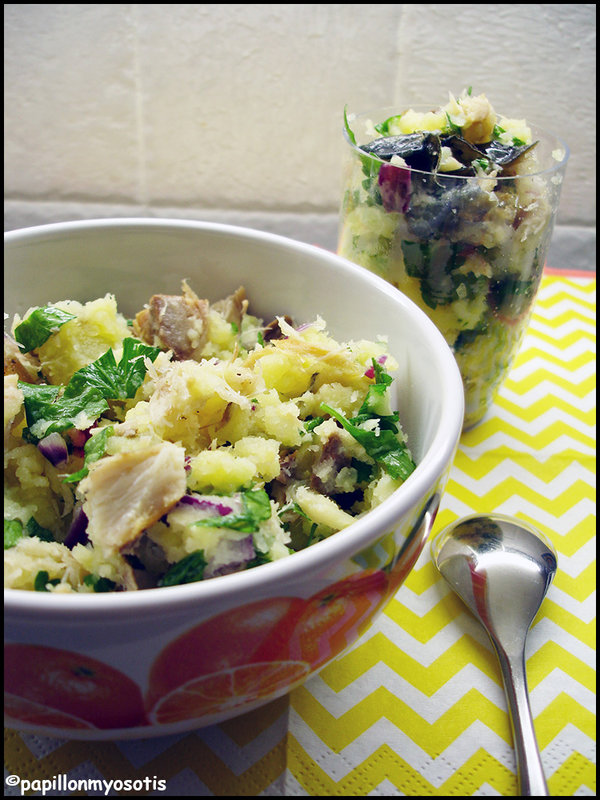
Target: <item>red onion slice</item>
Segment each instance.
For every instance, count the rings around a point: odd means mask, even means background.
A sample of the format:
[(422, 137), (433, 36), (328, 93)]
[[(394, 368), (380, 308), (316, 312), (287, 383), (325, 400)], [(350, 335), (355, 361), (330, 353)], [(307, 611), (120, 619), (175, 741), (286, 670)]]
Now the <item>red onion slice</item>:
[(37, 447), (41, 454), (55, 466), (59, 465), (66, 462), (68, 458), (68, 451), (67, 444), (59, 432), (53, 432), (38, 442)]
[[(235, 541), (230, 540), (225, 543), (219, 555), (219, 546), (214, 557), (205, 569), (203, 578), (208, 578), (220, 576), (240, 571), (246, 568), (247, 564), (255, 557), (256, 553), (253, 542), (253, 537), (250, 535), (239, 540)], [(227, 552), (227, 560), (223, 560), (223, 552)]]
[(378, 182), (383, 205), (386, 211), (406, 213), (410, 204), (411, 184), (411, 171), (410, 169), (391, 164), (382, 164), (378, 178)]
[(88, 519), (81, 505), (77, 505), (74, 510), (71, 525), (64, 541), (65, 546), (71, 549), (77, 544), (84, 544), (88, 542), (87, 531)]
[(213, 516), (225, 516), (232, 513), (233, 509), (229, 506), (211, 499), (212, 500), (193, 495), (184, 495), (179, 502), (183, 504), (192, 506), (199, 509), (212, 512)]

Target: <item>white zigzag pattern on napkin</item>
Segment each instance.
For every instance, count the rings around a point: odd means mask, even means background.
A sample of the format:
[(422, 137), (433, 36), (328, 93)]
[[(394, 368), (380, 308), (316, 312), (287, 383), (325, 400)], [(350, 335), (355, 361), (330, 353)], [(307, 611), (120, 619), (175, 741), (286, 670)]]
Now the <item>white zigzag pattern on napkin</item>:
[(588, 482), (593, 480), (594, 473), (577, 463), (570, 464), (554, 478), (548, 482), (544, 481), (521, 464), (510, 458), (506, 458), (481, 478), (476, 478), (457, 468), (454, 469), (453, 479), (459, 482), (461, 486), (476, 494), (484, 494), (505, 482), (523, 482), (530, 492), (536, 492), (549, 500), (553, 500), (565, 493), (570, 486), (581, 480)]
[[(596, 618), (596, 592), (592, 591), (589, 595), (582, 600), (578, 600), (559, 588), (554, 582), (551, 587), (550, 599), (566, 611), (580, 619), (587, 625)], [(423, 617), (435, 608), (451, 591), (448, 587), (444, 593), (441, 584), (437, 584), (419, 595), (414, 594), (406, 587), (402, 587), (400, 597), (403, 606), (418, 616)], [(595, 557), (596, 544), (593, 538), (571, 556), (561, 554), (559, 568), (575, 580), (592, 563)], [(395, 636), (395, 631), (386, 628), (396, 624), (388, 617), (380, 619), (379, 626), (384, 633), (390, 637)]]
[(240, 775), (256, 762), (265, 756), (280, 742), (286, 728), (285, 720), (278, 720), (246, 744), (240, 746), (233, 740), (218, 726), (214, 726), (208, 729), (200, 730), (195, 733), (235, 775)]
[[(555, 320), (564, 315), (568, 317), (573, 315), (575, 304), (577, 317), (584, 320), (594, 320), (595, 312), (589, 302), (593, 299), (584, 291), (575, 291), (563, 292), (559, 289), (556, 293), (551, 287), (547, 287), (541, 294), (537, 304), (535, 314), (531, 324), (536, 325), (546, 320)], [(552, 299), (560, 295), (560, 300)]]
[[(540, 309), (540, 313), (531, 321), (527, 334), (531, 342), (541, 339), (546, 346), (554, 347), (553, 343), (558, 339), (557, 332), (560, 332), (560, 336), (568, 339), (572, 336), (576, 336), (578, 344), (589, 338), (592, 342), (595, 338), (595, 313), (583, 314), (578, 314), (577, 318), (573, 318), (572, 313), (565, 308), (559, 309), (555, 306), (551, 309)], [(565, 318), (558, 326), (554, 321), (565, 314)], [(558, 352), (551, 349), (552, 354)]]
[[(393, 720), (385, 717), (382, 709), (382, 717), (365, 730), (360, 732), (352, 742), (338, 752), (333, 750), (293, 711), (291, 717), (295, 734), (306, 753), (337, 782), (348, 776), (356, 764), (364, 763), (384, 744), (394, 750), (415, 770), (426, 776), (429, 783), (438, 789), (470, 757), (483, 749), (514, 773), (515, 769), (514, 749), (488, 727), (483, 720), (477, 720), (468, 725), (442, 753), (433, 758), (413, 741)], [(542, 757), (550, 775), (571, 750), (575, 741), (577, 750), (591, 760), (595, 758), (595, 743), (581, 731), (568, 724), (542, 751)], [(464, 683), (455, 700), (464, 694)], [(532, 691), (532, 709), (537, 704)], [(421, 703), (423, 698), (412, 701)], [(355, 704), (350, 701), (349, 708)]]
[[(557, 766), (568, 757), (573, 750), (579, 753), (592, 762), (595, 762), (597, 749), (596, 741), (592, 739), (571, 723), (568, 722), (557, 735), (557, 736), (548, 743), (543, 752), (548, 758), (548, 767), (546, 771), (547, 776), (550, 776), (554, 770), (552, 768), (553, 762)], [(589, 788), (582, 794), (590, 794)]]
[[(509, 405), (505, 406), (498, 404), (494, 409), (494, 416), (504, 423), (504, 434), (511, 439), (519, 439), (519, 432), (525, 433), (525, 440), (545, 434), (547, 429), (553, 430), (565, 437), (578, 441), (581, 435), (585, 436), (593, 434), (595, 430), (595, 413), (596, 409), (595, 394), (595, 371), (593, 371), (594, 382), (586, 393), (580, 393), (565, 385), (560, 386), (545, 378), (539, 380), (537, 384), (526, 392), (520, 394), (512, 389), (513, 383), (505, 387), (503, 396)], [(556, 406), (551, 410), (546, 407), (551, 397)], [(527, 430), (523, 432), (524, 416), (526, 416)], [(514, 433), (506, 429), (507, 425), (514, 426)], [(515, 411), (515, 406), (521, 413)]]
[[(538, 507), (519, 496), (515, 496), (497, 505), (495, 510), (500, 513), (519, 517), (523, 516), (532, 518), (542, 527), (555, 531), (564, 530), (564, 535), (568, 535), (569, 530), (595, 514), (596, 507), (594, 502), (590, 499), (583, 499), (560, 515), (555, 515), (549, 512), (543, 511)], [(444, 506), (459, 516), (474, 513), (471, 506), (455, 498), (447, 498)], [(561, 536), (557, 532), (555, 536)]]
[[(430, 724), (434, 723), (449, 710), (464, 693), (466, 687), (478, 691), (500, 709), (505, 707), (503, 690), (499, 683), (492, 680), (478, 668), (469, 662), (448, 679), (446, 683), (430, 696), (419, 690), (385, 663), (379, 662), (351, 683), (337, 692), (333, 690), (318, 676), (310, 681), (310, 693), (321, 703), (334, 718), (339, 719), (357, 705), (357, 698), (361, 698), (361, 702), (366, 702), (373, 691), (386, 689), (413, 709), (418, 708), (420, 717)], [(380, 712), (382, 719), (387, 716), (385, 707), (381, 707)]]
[(468, 726), (439, 756), (433, 758), (390, 720), (382, 718), (365, 731), (360, 733), (348, 746), (337, 752), (328, 747), (297, 715), (293, 720), (294, 728), (298, 733), (298, 738), (302, 746), (315, 762), (322, 765), (333, 780), (340, 781), (352, 771), (354, 764), (363, 762), (384, 743), (397, 753), (415, 770), (426, 776), (429, 783), (438, 789), (466, 759), (483, 747), (497, 760), (514, 770), (514, 754), (512, 748), (481, 721), (477, 721)]
[(595, 693), (580, 684), (562, 670), (556, 668), (530, 691), (532, 709), (538, 708), (543, 709), (562, 693), (566, 693), (582, 706), (590, 711), (595, 711), (596, 705)]
[[(595, 457), (596, 446), (590, 441), (590, 445), (581, 443), (573, 437), (562, 434), (535, 450), (535, 455), (540, 464), (553, 457), (566, 451), (575, 451), (586, 457)], [(503, 448), (516, 452), (533, 453), (531, 444), (520, 440), (515, 430), (515, 435), (511, 436), (500, 432), (490, 435), (486, 440), (486, 451), (496, 450)], [(481, 445), (470, 447), (464, 444), (463, 453), (473, 460), (479, 457), (481, 453)], [(587, 425), (583, 432), (592, 439)], [(503, 416), (502, 410), (498, 410), (497, 417)], [(515, 419), (510, 419), (511, 424), (515, 425)]]
[(591, 317), (589, 322), (585, 322), (580, 319), (567, 318), (559, 325), (546, 323), (539, 319), (532, 321), (527, 331), (527, 346), (533, 350), (542, 350), (552, 360), (563, 361), (576, 358), (585, 353), (590, 349), (595, 347), (595, 322)]
[[(550, 304), (551, 297), (544, 295), (542, 303), (538, 303), (535, 315), (532, 319), (528, 331), (545, 330), (553, 337), (556, 330), (556, 325), (550, 325), (548, 321), (554, 321), (564, 316), (565, 320), (561, 322), (560, 327), (564, 325), (569, 333), (580, 328), (573, 319), (573, 300), (566, 298)], [(588, 296), (583, 296), (577, 299), (577, 319), (585, 333), (593, 333), (594, 327), (595, 311), (585, 306), (590, 302)]]
[[(562, 367), (560, 364), (553, 362), (550, 366), (548, 361), (535, 357), (525, 363), (516, 364), (510, 374), (510, 378), (511, 382), (517, 382), (523, 380), (530, 380), (532, 375), (539, 370), (543, 375), (550, 370), (554, 376), (559, 380), (567, 381), (572, 385), (576, 386), (582, 383), (590, 377), (595, 376), (595, 365), (591, 362), (583, 364), (575, 369)], [(554, 391), (556, 388), (553, 384), (549, 384)]]
[(585, 301), (589, 299), (590, 293), (594, 291), (593, 287), (590, 287), (590, 281), (588, 276), (574, 276), (570, 277), (566, 280), (558, 280), (549, 275), (549, 279), (543, 281), (540, 296), (547, 298), (556, 296), (563, 297), (565, 295), (578, 301)]
[[(486, 649), (492, 650), (487, 634), (471, 614), (466, 611), (454, 619), (452, 623), (433, 634), (425, 643), (421, 642), (397, 624), (384, 612), (348, 652), (367, 645), (370, 638), (381, 633), (400, 651), (407, 654), (424, 668), (429, 668), (452, 646), (460, 642), (466, 634)], [(543, 618), (535, 623), (529, 636), (527, 653), (528, 658), (546, 643), (557, 644), (566, 652), (585, 663), (594, 662), (595, 650), (576, 636), (565, 630), (549, 619)], [(595, 618), (595, 592), (585, 602), (585, 615), (591, 619)], [(561, 606), (561, 598), (552, 586), (549, 592), (549, 599)]]

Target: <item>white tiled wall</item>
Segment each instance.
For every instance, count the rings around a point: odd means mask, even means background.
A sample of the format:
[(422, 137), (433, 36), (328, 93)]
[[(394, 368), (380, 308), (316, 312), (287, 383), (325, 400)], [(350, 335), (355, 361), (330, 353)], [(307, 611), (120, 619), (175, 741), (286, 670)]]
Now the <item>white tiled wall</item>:
[(500, 113), (525, 118), (565, 138), (572, 152), (550, 262), (557, 266), (595, 268), (595, 177), (596, 153), (595, 58), (595, 4), (5, 4), (5, 230), (56, 220), (112, 216), (166, 216), (222, 220), (271, 230), (328, 247), (335, 248), (342, 152), (341, 117), (345, 103), (353, 112), (380, 105), (426, 102), (436, 105), (468, 85), (485, 93)]

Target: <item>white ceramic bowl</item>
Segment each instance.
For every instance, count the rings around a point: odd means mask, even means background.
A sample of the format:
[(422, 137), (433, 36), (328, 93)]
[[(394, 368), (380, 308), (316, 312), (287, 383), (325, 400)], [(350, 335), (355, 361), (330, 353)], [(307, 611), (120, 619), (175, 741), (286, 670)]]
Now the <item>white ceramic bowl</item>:
[[(65, 595), (5, 590), (5, 667), (9, 675), (20, 669), (19, 696), (10, 698), (11, 727), (70, 738), (93, 739), (139, 738), (181, 732), (230, 718), (287, 693), (355, 641), (404, 580), (425, 544), (452, 464), (463, 422), (463, 394), (460, 376), (451, 352), (435, 326), (417, 306), (383, 280), (328, 251), (263, 232), (217, 224), (171, 220), (123, 219), (54, 224), (5, 233), (5, 310), (9, 315), (62, 299), (89, 300), (112, 292), (126, 315), (142, 307), (153, 293), (178, 293), (184, 277), (199, 295), (215, 301), (244, 284), (254, 313), (266, 318), (288, 312), (297, 324), (321, 316), (338, 341), (387, 335), (391, 352), (401, 366), (394, 376), (400, 415), (417, 467), (400, 489), (370, 513), (336, 535), (289, 557), (242, 572), (186, 585), (122, 593)], [(180, 701), (180, 712), (166, 716), (156, 712), (161, 695), (169, 692)], [(50, 709), (39, 706), (39, 699), (52, 697)], [(287, 650), (292, 637), (296, 643), (295, 655)]]

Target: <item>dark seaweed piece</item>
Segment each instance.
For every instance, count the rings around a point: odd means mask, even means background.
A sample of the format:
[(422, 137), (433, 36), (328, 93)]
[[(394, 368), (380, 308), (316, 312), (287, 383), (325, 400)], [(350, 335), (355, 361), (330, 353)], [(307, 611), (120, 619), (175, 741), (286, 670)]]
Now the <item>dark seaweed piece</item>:
[[(414, 242), (403, 240), (401, 244), (407, 275), (419, 279), (421, 295), (424, 301), (430, 308), (435, 308), (439, 305), (445, 305), (455, 301), (460, 297), (471, 300), (481, 295), (486, 289), (488, 280), (485, 276), (476, 274), (471, 271), (458, 271), (476, 248), (462, 243), (453, 243), (443, 240), (431, 240), (427, 242)], [(457, 291), (461, 286), (461, 294)]]
[(439, 163), (441, 149), (440, 136), (434, 133), (421, 132), (410, 134), (378, 138), (360, 148), (365, 152), (376, 156), (385, 161), (390, 161), (393, 156), (400, 156), (411, 168), (429, 172), (436, 171)]
[(507, 145), (495, 139), (485, 143), (474, 144), (457, 135), (443, 136), (441, 142), (442, 146), (449, 147), (455, 159), (463, 165), (463, 169), (454, 171), (454, 174), (476, 174), (472, 162), (481, 162), (482, 159), (501, 169), (512, 164), (520, 158), (530, 149), (535, 146), (536, 142), (529, 145)]
[(420, 289), (424, 302), (431, 308), (447, 304), (456, 299), (456, 282), (452, 273), (464, 263), (466, 254), (462, 244), (454, 244), (444, 240), (432, 240), (427, 242), (418, 242), (402, 241), (401, 243), (407, 274), (420, 280)]
[(516, 319), (526, 312), (531, 305), (536, 288), (536, 281), (532, 279), (522, 279), (517, 275), (510, 275), (503, 278), (494, 280), (489, 284), (488, 303), (494, 313), (509, 319)]
[(461, 331), (458, 335), (454, 343), (452, 348), (454, 352), (460, 352), (465, 347), (472, 343), (480, 336), (488, 332), (488, 326), (487, 321), (479, 324), (474, 328)]
[(410, 134), (382, 137), (360, 147), (363, 151), (384, 161), (391, 161), (393, 156), (401, 156), (409, 167), (426, 172), (436, 172), (439, 166), (442, 146), (449, 147), (454, 157), (463, 167), (446, 174), (465, 175), (477, 175), (473, 164), (482, 160), (501, 170), (517, 161), (529, 150), (535, 146), (537, 142), (526, 145), (505, 144), (497, 140), (474, 144), (455, 134), (441, 136), (432, 132), (418, 132)]
[(489, 160), (489, 158), (483, 150), (458, 135), (451, 135), (442, 137), (441, 142), (442, 146), (449, 147), (452, 153), (453, 157), (463, 165), (462, 169), (454, 171), (451, 174), (464, 174), (475, 175), (476, 173), (473, 167), (473, 162), (483, 159)]
[(515, 162), (536, 145), (537, 141), (531, 144), (518, 146), (516, 145), (507, 145), (496, 140), (491, 141), (478, 146), (483, 151), (484, 156), (500, 167), (505, 167)]
[(471, 224), (476, 224), (484, 219), (495, 199), (484, 190), (478, 181), (472, 182), (457, 176), (424, 176), (412, 173), (410, 204), (406, 214), (406, 221), (409, 229), (415, 238), (425, 241), (432, 239), (453, 238), (458, 228)]

